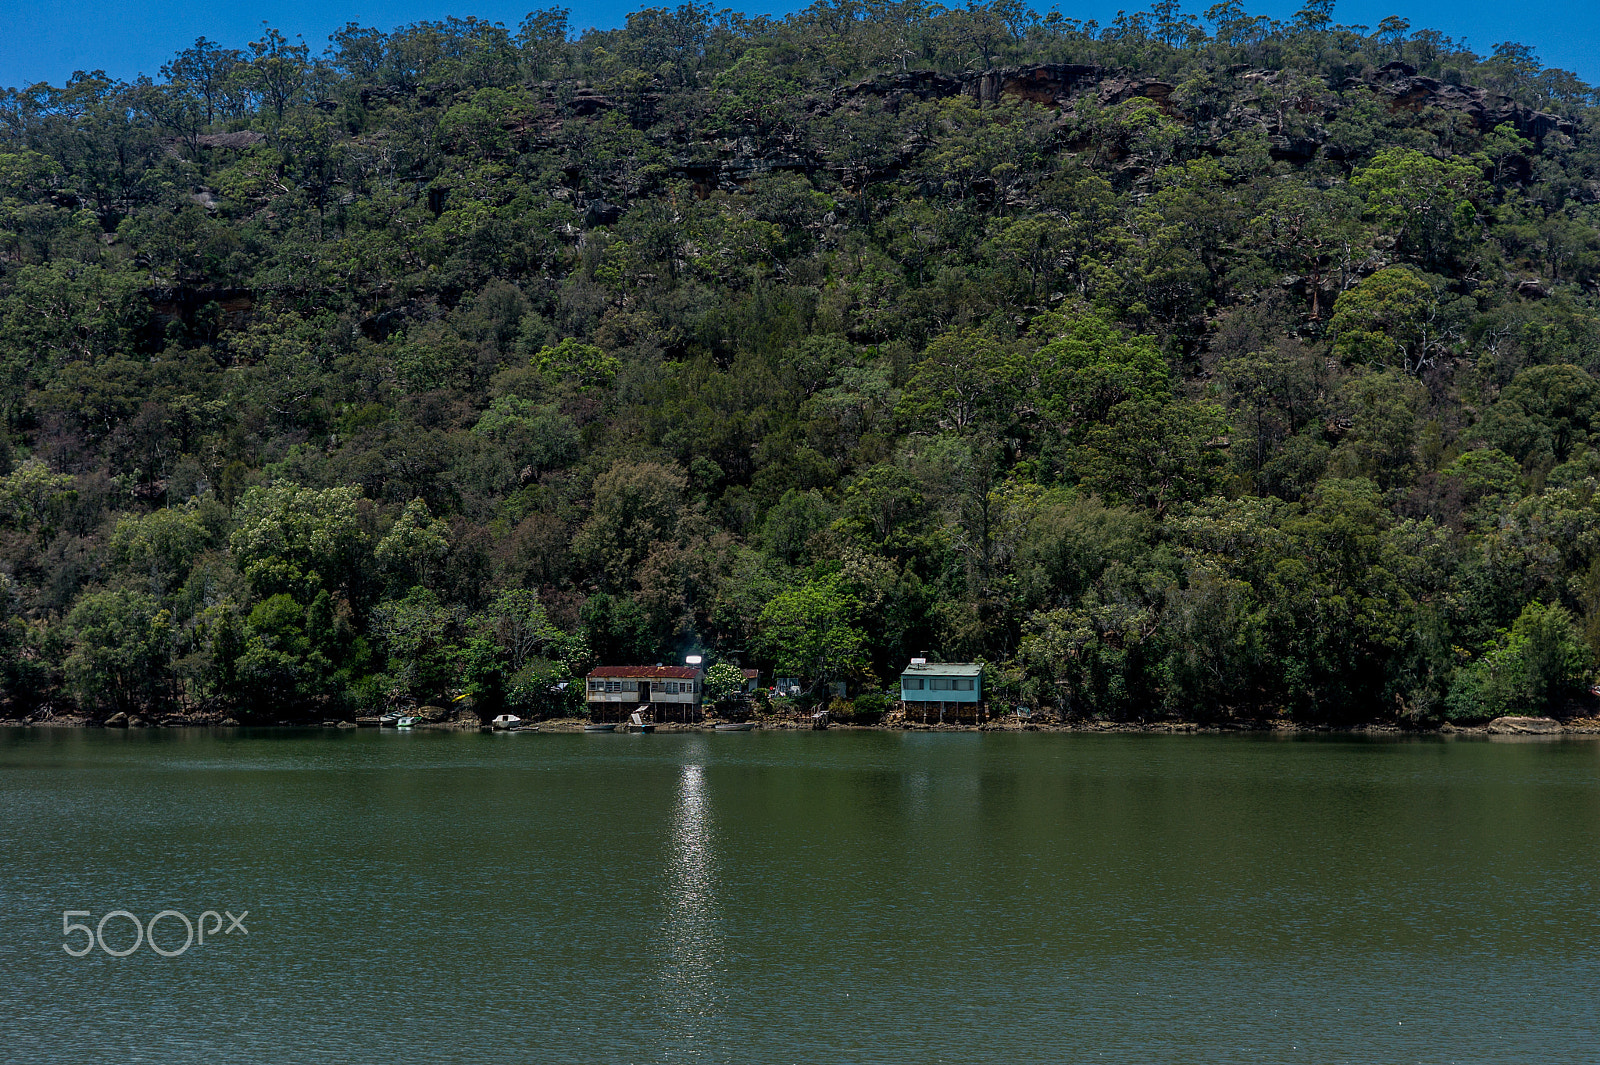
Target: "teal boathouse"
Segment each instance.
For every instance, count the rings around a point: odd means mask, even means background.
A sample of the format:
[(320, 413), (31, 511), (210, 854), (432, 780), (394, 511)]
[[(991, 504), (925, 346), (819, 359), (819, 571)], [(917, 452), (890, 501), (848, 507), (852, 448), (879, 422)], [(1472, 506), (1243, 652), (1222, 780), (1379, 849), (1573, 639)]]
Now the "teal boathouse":
[(927, 722), (959, 721), (963, 718), (982, 720), (983, 697), (981, 664), (966, 662), (930, 662), (914, 658), (903, 672), (900, 681), (902, 707), (909, 719)]

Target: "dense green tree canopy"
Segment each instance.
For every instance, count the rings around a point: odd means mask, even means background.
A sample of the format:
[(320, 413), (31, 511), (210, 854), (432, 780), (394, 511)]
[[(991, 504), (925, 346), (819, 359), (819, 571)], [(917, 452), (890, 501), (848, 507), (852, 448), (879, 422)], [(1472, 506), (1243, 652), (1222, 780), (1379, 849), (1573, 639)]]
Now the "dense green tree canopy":
[(962, 6), (819, 3), (781, 19), (685, 5), (636, 11), (621, 29), (572, 33), (565, 9), (534, 11), (517, 27), (458, 16), (382, 31), (350, 23), (320, 50), (267, 27), (255, 41), (186, 46), (155, 77), (122, 84), (95, 72), (0, 92), (0, 711), (198, 708), (276, 718), (431, 702), (543, 715), (572, 708), (575, 678), (598, 662), (675, 662), (688, 649), (801, 678), (813, 698), (841, 680), (877, 707), (911, 654), (984, 661), (992, 696), (1062, 714), (1428, 721), (1560, 708), (1583, 693), (1600, 649), (1600, 289), (1600, 158), (1595, 91), (1509, 43), (1488, 57), (1401, 19), (1348, 27), (1324, 1), (1281, 23), (1224, 3), (1195, 14), (1167, 1), (1103, 27), (1005, 1)]

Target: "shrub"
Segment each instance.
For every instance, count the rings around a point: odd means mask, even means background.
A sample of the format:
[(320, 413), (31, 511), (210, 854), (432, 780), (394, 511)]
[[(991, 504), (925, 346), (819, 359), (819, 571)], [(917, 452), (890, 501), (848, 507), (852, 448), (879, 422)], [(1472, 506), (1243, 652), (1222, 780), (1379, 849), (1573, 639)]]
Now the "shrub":
[(888, 710), (890, 705), (889, 699), (881, 693), (869, 692), (856, 696), (853, 705), (853, 720), (859, 724), (874, 724), (881, 720)]
[(1525, 607), (1509, 632), (1502, 630), (1495, 639), (1488, 642), (1480, 659), (1457, 671), (1445, 706), (1451, 720), (1479, 720), (1500, 716), (1541, 716), (1549, 713), (1580, 688), (1585, 661), (1580, 634), (1566, 609), (1534, 602)]

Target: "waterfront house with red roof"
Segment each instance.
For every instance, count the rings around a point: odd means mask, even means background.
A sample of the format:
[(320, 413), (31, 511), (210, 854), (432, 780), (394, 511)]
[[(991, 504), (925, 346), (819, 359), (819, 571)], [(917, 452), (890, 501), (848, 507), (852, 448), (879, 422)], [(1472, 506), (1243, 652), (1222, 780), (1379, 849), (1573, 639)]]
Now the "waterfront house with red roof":
[(624, 718), (636, 711), (647, 711), (653, 706), (662, 712), (660, 716), (687, 717), (698, 711), (703, 695), (703, 669), (692, 666), (602, 666), (591, 671), (586, 677), (586, 702), (591, 714), (602, 720), (613, 717)]

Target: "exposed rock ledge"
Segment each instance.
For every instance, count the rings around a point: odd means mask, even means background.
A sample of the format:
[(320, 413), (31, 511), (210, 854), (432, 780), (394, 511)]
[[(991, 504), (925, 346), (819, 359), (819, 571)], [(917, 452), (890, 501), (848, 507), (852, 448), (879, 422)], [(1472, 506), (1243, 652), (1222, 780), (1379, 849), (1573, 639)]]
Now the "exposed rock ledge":
[(1491, 734), (1532, 734), (1537, 735), (1561, 733), (1566, 730), (1561, 724), (1553, 719), (1544, 717), (1514, 717), (1508, 716), (1494, 719), (1485, 727), (1485, 731)]

